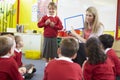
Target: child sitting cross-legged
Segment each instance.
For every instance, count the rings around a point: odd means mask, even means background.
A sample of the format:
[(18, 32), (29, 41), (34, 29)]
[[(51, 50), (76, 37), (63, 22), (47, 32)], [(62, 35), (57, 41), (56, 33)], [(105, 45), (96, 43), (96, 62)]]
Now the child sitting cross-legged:
[(23, 78), (21, 74), (19, 73), (18, 68), (18, 67), (15, 61), (11, 56), (14, 55), (14, 50), (15, 46), (14, 39), (11, 38), (6, 36), (0, 36), (0, 80), (23, 80)]
[(116, 80), (120, 80), (120, 60), (115, 51), (112, 47), (114, 42), (114, 37), (112, 35), (108, 34), (104, 34), (100, 36), (99, 37), (99, 38), (103, 45), (105, 52), (105, 53), (112, 61), (115, 66), (115, 68)]
[(21, 50), (24, 44), (23, 45), (23, 41), (21, 37), (16, 35), (15, 37), (16, 47), (14, 51), (15, 55), (13, 57), (17, 63), (18, 67), (23, 69), (24, 71), (20, 73), (26, 78), (24, 79), (30, 79), (34, 76), (33, 75), (36, 71), (36, 69), (33, 64), (23, 64), (22, 61), (22, 51)]
[(76, 39), (68, 37), (66, 38), (65, 38), (61, 41), (60, 46), (58, 49), (59, 58), (58, 59), (54, 59), (50, 61), (46, 67), (45, 66), (44, 79), (42, 80), (82, 80), (82, 71), (80, 66), (79, 65), (79, 64), (73, 62), (72, 59), (76, 57), (78, 49), (79, 49), (79, 44), (76, 40)]
[(85, 45), (86, 55), (87, 55), (87, 59), (88, 60), (84, 61), (82, 68), (83, 68), (83, 74), (84, 80), (115, 80), (115, 75), (114, 70), (115, 66), (114, 65), (109, 58), (105, 53), (101, 42), (98, 38), (92, 37), (88, 39)]

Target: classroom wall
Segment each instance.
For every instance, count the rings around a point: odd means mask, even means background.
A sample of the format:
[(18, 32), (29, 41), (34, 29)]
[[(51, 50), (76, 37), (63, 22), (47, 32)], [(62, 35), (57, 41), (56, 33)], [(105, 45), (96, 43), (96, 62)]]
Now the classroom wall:
[(13, 16), (13, 27), (12, 25), (13, 28), (16, 27), (17, 21), (17, 7), (18, 3), (17, 5), (17, 0), (16, 0), (15, 4), (13, 6), (15, 10), (15, 14)]
[[(43, 29), (42, 28), (38, 28), (37, 26), (37, 22), (32, 22), (31, 18), (32, 16), (32, 5), (38, 2), (36, 1), (38, 0), (20, 0), (20, 11), (19, 15), (20, 13), (19, 18), (19, 24), (23, 24), (24, 26), (25, 31), (28, 30), (36, 30), (41, 33), (42, 31), (43, 33)], [(103, 33), (108, 33), (114, 36), (115, 34), (115, 32), (113, 31), (106, 31)], [(52, 0), (55, 2), (57, 2), (57, 0)], [(16, 27), (15, 24), (14, 26)], [(29, 4), (28, 5), (28, 3), (29, 3)], [(17, 4), (16, 3), (16, 5), (17, 5)]]
[(16, 0), (14, 4), (10, 2), (9, 2), (6, 0), (0, 0), (0, 32), (4, 32), (8, 29), (6, 28), (12, 28), (16, 27), (17, 13), (17, 0)]
[[(19, 16), (19, 24), (20, 24), (24, 25), (25, 31), (28, 30), (36, 30), (41, 33), (42, 31), (43, 33), (43, 29), (37, 27), (37, 22), (33, 22), (31, 19), (32, 15), (32, 5), (38, 2), (36, 1), (38, 0), (20, 0), (20, 9), (19, 13), (20, 11)], [(18, 1), (19, 0), (16, 0), (16, 1), (13, 7), (14, 7), (15, 11), (16, 10), (14, 15), (13, 16), (13, 25), (11, 26), (8, 25), (9, 28), (16, 28), (17, 20), (17, 16), (18, 12), (17, 14), (17, 9), (18, 3), (17, 5)], [(113, 35), (114, 35), (114, 31), (107, 31), (104, 33), (109, 33)], [(53, 0), (52, 1), (56, 2), (59, 0)], [(8, 24), (10, 23), (8, 22), (7, 22)]]
[[(38, 28), (37, 26), (37, 22), (33, 22), (31, 19), (32, 15), (32, 5), (38, 1), (36, 0), (20, 0), (20, 7), (19, 20), (19, 24), (20, 24), (24, 25), (25, 31), (30, 30), (37, 30), (39, 34), (40, 33), (43, 33), (43, 28)], [(16, 11), (14, 15), (13, 16), (13, 26), (7, 26), (11, 28), (16, 28), (17, 20), (17, 15), (18, 13), (17, 12), (18, 0), (16, 0), (15, 4), (13, 5), (15, 6), (13, 6)], [(120, 40), (115, 40), (113, 47), (116, 51), (119, 57), (120, 57)], [(114, 36), (115, 36), (115, 32), (113, 31), (104, 31), (104, 34), (110, 34)], [(57, 0), (54, 0), (52, 1), (57, 2)], [(118, 34), (119, 34), (120, 37), (120, 30)], [(9, 24), (9, 22), (6, 23)], [(8, 18), (9, 20), (9, 15)]]
[(38, 32), (39, 33), (44, 30), (37, 27), (37, 22), (33, 22), (32, 19), (32, 5), (36, 3), (38, 1), (36, 0), (20, 0), (20, 11), (19, 24), (25, 25), (24, 26), (24, 31), (26, 32), (30, 30), (32, 31), (33, 30), (37, 30)]
[[(31, 19), (31, 14), (32, 10), (30, 9), (32, 9), (32, 5), (38, 1), (36, 0), (20, 0), (20, 21), (19, 19), (20, 22), (19, 23), (24, 25), (25, 26), (25, 30), (31, 30), (35, 29), (39, 31), (37, 32), (43, 32), (43, 29), (39, 28), (37, 28), (37, 22), (32, 22)], [(116, 51), (118, 55), (119, 57), (120, 55), (120, 41), (119, 40), (115, 40), (113, 47)], [(115, 31), (104, 31), (104, 34), (110, 34), (114, 36), (115, 36)], [(58, 1), (56, 0), (52, 0), (56, 2)]]
[[(25, 33), (27, 29), (28, 30), (36, 30), (41, 33), (42, 31), (43, 33), (43, 29), (37, 27), (37, 22), (32, 22), (31, 17), (32, 19), (32, 5), (35, 3), (37, 3), (37, 0), (20, 0), (20, 13), (19, 17), (20, 15), (19, 20), (19, 24), (23, 24), (24, 25)], [(114, 31), (106, 31), (103, 33), (109, 33), (113, 35), (115, 35)], [(52, 0), (55, 2), (57, 2), (57, 0)], [(28, 3), (29, 3), (29, 4), (28, 5)]]
[[(85, 23), (82, 21), (84, 21), (85, 15), (85, 11), (88, 7), (93, 6), (97, 9), (99, 15), (99, 19), (101, 23), (102, 22), (104, 26), (104, 30), (107, 31), (115, 31), (116, 27), (116, 21), (117, 5), (117, 0), (91, 0), (93, 1), (89, 0), (73, 0), (75, 1), (71, 0), (58, 0), (58, 12), (57, 10), (58, 15), (62, 21), (64, 25), (65, 23), (64, 19), (65, 20), (66, 18), (69, 18), (67, 21), (66, 24), (70, 23), (71, 26), (74, 26), (75, 29), (76, 28), (80, 28), (85, 26), (77, 25), (79, 26), (75, 26), (75, 20), (77, 24), (79, 20), (79, 24), (81, 21), (81, 23)], [(73, 18), (71, 18), (68, 17), (78, 16), (76, 15), (83, 15), (83, 17), (82, 18), (78, 17), (79, 18), (73, 17), (75, 18), (73, 21)], [(69, 27), (69, 26), (70, 25), (66, 26)], [(69, 1), (69, 5), (68, 3)], [(65, 25), (64, 26), (65, 28)]]

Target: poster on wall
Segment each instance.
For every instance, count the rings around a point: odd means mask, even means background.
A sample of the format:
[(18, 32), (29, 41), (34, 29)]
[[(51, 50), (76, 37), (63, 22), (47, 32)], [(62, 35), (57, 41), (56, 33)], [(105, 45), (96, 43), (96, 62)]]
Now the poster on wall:
[(32, 22), (37, 22), (37, 3), (36, 3), (32, 5), (32, 16), (31, 19), (32, 17)]
[(47, 14), (47, 7), (50, 1), (51, 2), (53, 0), (38, 0), (38, 7), (37, 16), (38, 22), (41, 18), (41, 17)]
[(120, 40), (120, 0), (118, 0), (117, 7), (117, 15), (116, 28), (116, 39), (119, 40)]

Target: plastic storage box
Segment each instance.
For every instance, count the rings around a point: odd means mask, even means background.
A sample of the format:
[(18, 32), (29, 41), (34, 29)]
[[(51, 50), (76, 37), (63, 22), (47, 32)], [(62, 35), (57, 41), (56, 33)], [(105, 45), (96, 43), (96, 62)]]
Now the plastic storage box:
[(31, 50), (26, 50), (25, 53), (25, 58), (30, 59), (40, 59), (41, 57), (41, 51)]

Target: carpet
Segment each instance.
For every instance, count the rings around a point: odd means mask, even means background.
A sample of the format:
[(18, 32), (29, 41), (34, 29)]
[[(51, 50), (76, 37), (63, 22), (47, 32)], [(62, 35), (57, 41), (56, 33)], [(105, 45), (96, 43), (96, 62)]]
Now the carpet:
[(30, 63), (34, 64), (37, 71), (35, 72), (33, 78), (30, 80), (43, 80), (43, 77), (45, 65), (45, 61), (42, 59), (36, 60), (30, 59), (26, 59), (24, 56), (24, 54), (22, 58), (23, 64), (30, 64)]

